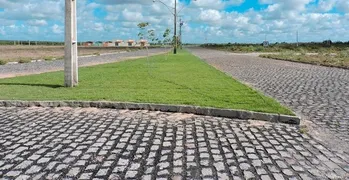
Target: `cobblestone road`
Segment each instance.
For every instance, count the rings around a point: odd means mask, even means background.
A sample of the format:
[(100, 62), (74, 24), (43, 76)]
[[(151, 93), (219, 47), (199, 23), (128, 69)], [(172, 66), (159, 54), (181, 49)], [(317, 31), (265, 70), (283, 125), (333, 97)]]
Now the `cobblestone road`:
[(282, 103), (293, 109), (298, 114), (302, 116), (303, 121), (311, 131), (310, 133), (315, 137), (322, 140), (327, 144), (337, 150), (349, 152), (349, 70), (297, 63), (268, 59), (264, 59), (257, 57), (234, 54), (220, 51), (197, 48), (190, 50), (196, 55), (204, 59), (213, 66), (252, 86), (277, 99)]
[(56, 108), (0, 108), (0, 179), (131, 179), (262, 179), (327, 179), (345, 179), (349, 171), (348, 155), (334, 153), (310, 137), (299, 133), (297, 126), (281, 124), (274, 124), (257, 121), (245, 121), (184, 114), (140, 111)]

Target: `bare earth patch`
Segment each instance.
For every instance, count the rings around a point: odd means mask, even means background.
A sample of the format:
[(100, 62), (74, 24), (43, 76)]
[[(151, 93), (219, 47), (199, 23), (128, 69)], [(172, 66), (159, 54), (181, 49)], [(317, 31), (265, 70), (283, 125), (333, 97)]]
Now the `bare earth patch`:
[(179, 121), (192, 118), (194, 117), (194, 114), (188, 114), (178, 113), (174, 113), (170, 115), (167, 117), (168, 120), (173, 121)]

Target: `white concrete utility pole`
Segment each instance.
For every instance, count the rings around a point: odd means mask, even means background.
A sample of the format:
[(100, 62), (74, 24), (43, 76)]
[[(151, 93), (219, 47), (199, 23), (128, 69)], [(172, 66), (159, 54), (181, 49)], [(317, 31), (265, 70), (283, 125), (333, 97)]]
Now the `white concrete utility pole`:
[(64, 83), (66, 87), (74, 87), (78, 85), (78, 62), (77, 41), (77, 22), (76, 5), (76, 1), (78, 0), (65, 0), (65, 51), (64, 72), (65, 79)]

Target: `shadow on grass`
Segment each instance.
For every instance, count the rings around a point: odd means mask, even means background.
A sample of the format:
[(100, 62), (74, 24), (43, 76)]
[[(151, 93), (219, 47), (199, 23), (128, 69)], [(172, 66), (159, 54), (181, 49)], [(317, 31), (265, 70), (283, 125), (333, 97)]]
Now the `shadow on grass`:
[(46, 84), (38, 84), (32, 83), (34, 84), (26, 83), (0, 83), (0, 85), (15, 86), (34, 86), (41, 87), (56, 88), (61, 88), (65, 86), (62, 85)]

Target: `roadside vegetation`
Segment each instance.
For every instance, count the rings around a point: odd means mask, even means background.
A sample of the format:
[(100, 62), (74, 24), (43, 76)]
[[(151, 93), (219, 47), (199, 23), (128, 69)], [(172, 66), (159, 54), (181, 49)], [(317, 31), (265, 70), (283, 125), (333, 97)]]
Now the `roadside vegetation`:
[(304, 53), (335, 53), (348, 50), (349, 46), (349, 42), (339, 42), (333, 43), (330, 41), (325, 41), (321, 43), (300, 43), (298, 47), (295, 43), (275, 43), (271, 44), (267, 47), (264, 47), (263, 44), (230, 44), (232, 43), (224, 44), (206, 44), (202, 45), (202, 47), (214, 49), (227, 51), (234, 52), (241, 52), (245, 53), (254, 52), (283, 52), (290, 51)]
[(58, 59), (63, 59), (64, 57), (65, 56), (59, 57), (45, 56), (47, 57), (42, 58), (46, 61), (50, 61)]
[(0, 65), (4, 65), (8, 62), (7, 61), (3, 60), (0, 60)]
[(246, 86), (223, 73), (217, 70), (198, 58), (185, 51), (179, 51), (178, 55), (159, 55), (147, 58), (81, 68), (79, 70), (79, 86), (74, 88), (67, 88), (63, 87), (63, 83), (64, 75), (62, 71), (4, 79), (0, 79), (0, 99), (9, 100), (90, 100), (95, 101), (99, 100), (131, 102), (140, 102), (170, 104), (196, 105), (200, 106), (249, 110), (263, 112), (276, 113), (292, 115), (293, 113), (273, 99), (265, 96), (249, 87)]
[(334, 67), (345, 68), (349, 69), (349, 50), (345, 50), (347, 51), (343, 51), (335, 53), (326, 53), (310, 54), (291, 52), (285, 52), (278, 54), (263, 54), (259, 55), (260, 57), (273, 59), (280, 60), (284, 60), (289, 61), (306, 63), (325, 66)]
[(18, 62), (19, 63), (29, 63), (33, 60), (31, 58), (27, 58), (21, 57)]
[(45, 41), (27, 41), (11, 40), (0, 40), (0, 46), (5, 45), (3, 46), (14, 45), (28, 45), (45, 46), (64, 46), (64, 42)]
[(333, 43), (330, 41), (325, 41), (321, 43), (300, 43), (298, 47), (296, 44), (278, 43), (272, 44), (265, 48), (262, 44), (209, 44), (203, 45), (203, 47), (220, 50), (231, 52), (242, 53), (262, 53), (258, 56), (265, 58), (298, 62), (327, 66), (332, 67), (349, 68), (349, 42), (339, 42)]

